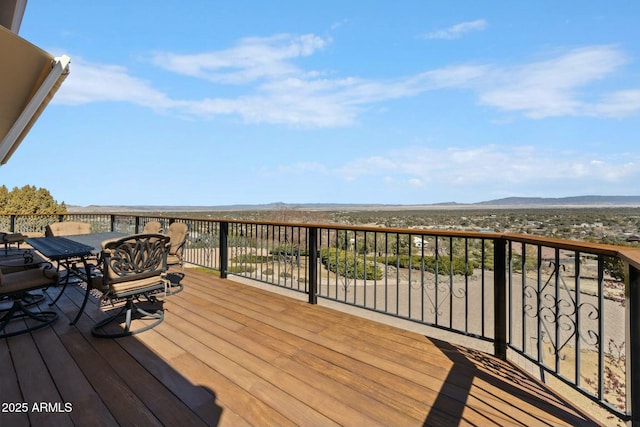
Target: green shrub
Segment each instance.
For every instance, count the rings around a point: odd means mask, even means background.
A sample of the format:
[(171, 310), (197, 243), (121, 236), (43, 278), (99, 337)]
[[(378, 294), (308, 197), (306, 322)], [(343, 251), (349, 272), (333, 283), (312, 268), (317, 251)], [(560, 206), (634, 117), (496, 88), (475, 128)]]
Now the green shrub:
[[(532, 271), (536, 271), (538, 268), (538, 262), (536, 256), (527, 256), (525, 262), (525, 268), (528, 272)], [(514, 272), (522, 272), (522, 255), (514, 253), (512, 256), (512, 267)]]
[(279, 255), (296, 256), (298, 255), (303, 256), (307, 256), (308, 254), (307, 250), (296, 245), (292, 244), (281, 244), (269, 250), (269, 253), (273, 255)]
[(331, 248), (322, 248), (320, 252), (321, 260), (328, 270), (346, 278), (355, 279), (380, 280), (383, 276), (382, 269), (372, 262), (367, 260), (364, 256), (357, 256), (352, 253), (341, 249)]
[(468, 266), (463, 257), (453, 257), (453, 263), (448, 256), (441, 256), (436, 258), (435, 256), (428, 256), (414, 255), (410, 257), (406, 255), (380, 257), (377, 258), (378, 262), (384, 263), (386, 258), (387, 264), (401, 268), (408, 268), (427, 271), (435, 274), (437, 265), (438, 274), (443, 275), (449, 275), (451, 271), (455, 275), (465, 275), (469, 276), (473, 275), (474, 266), (474, 262), (469, 260)]
[(626, 270), (626, 266), (622, 259), (618, 258), (610, 257), (603, 257), (603, 266), (606, 272), (608, 272), (612, 278), (621, 281), (625, 281)]

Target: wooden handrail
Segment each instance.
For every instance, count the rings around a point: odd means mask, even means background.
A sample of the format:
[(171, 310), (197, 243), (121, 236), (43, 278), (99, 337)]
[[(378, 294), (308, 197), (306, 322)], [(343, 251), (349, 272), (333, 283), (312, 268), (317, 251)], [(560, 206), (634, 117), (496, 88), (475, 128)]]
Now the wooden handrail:
[(626, 262), (628, 263), (636, 269), (640, 271), (640, 248), (628, 248), (626, 247), (622, 248), (618, 247), (618, 256)]

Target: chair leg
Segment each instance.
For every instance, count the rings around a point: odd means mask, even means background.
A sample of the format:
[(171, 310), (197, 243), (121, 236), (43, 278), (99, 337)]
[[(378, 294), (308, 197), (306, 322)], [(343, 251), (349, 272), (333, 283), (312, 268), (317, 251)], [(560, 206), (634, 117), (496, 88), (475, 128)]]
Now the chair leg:
[(171, 295), (176, 294), (180, 292), (184, 289), (184, 285), (180, 283), (174, 283), (172, 282), (168, 285), (166, 295)]
[[(161, 323), (164, 319), (164, 312), (161, 308), (154, 312), (150, 312), (143, 309), (136, 305), (132, 297), (127, 297), (125, 305), (115, 314), (97, 323), (92, 329), (92, 335), (101, 338), (118, 338), (133, 335), (150, 329)], [(131, 323), (137, 313), (144, 317), (148, 318), (157, 319), (152, 323), (131, 331)], [(124, 319), (124, 327), (121, 332), (111, 333), (107, 333), (100, 330), (112, 323), (121, 323)]]
[(22, 298), (23, 305), (26, 306), (30, 306), (38, 304), (43, 301), (44, 301), (46, 295), (42, 294), (36, 294), (29, 292), (27, 292)]
[[(0, 318), (0, 338), (5, 338), (37, 330), (47, 326), (57, 319), (58, 313), (51, 311), (34, 312), (28, 309), (22, 302), (21, 298), (14, 298), (13, 306)], [(29, 318), (39, 322), (34, 325), (26, 327), (15, 331), (5, 332), (6, 328), (12, 320), (21, 319), (23, 318)]]
[(62, 296), (68, 284), (68, 281), (65, 281), (62, 286), (62, 288), (59, 293), (48, 305), (51, 306), (55, 305), (57, 302)]
[[(67, 273), (66, 278), (62, 283), (62, 288), (54, 300), (49, 303), (49, 307), (55, 305), (62, 296), (70, 282), (69, 279), (69, 275), (71, 270), (67, 269)], [(79, 319), (86, 305), (88, 299), (88, 295), (90, 292), (89, 283), (87, 283), (87, 295), (86, 295), (79, 313), (77, 317), (69, 324), (73, 326)], [(91, 277), (91, 268), (87, 274), (85, 268), (85, 273), (87, 277)], [(76, 283), (82, 283), (81, 281)], [(60, 283), (62, 282), (57, 282)]]
[[(165, 293), (167, 296), (179, 293), (184, 290), (184, 285), (180, 282), (184, 276), (183, 271), (182, 263), (180, 263), (180, 273), (167, 273), (167, 279), (169, 283), (167, 284)], [(168, 276), (178, 276), (181, 278), (177, 282), (173, 282)]]
[[(22, 301), (22, 305), (26, 307), (38, 304), (46, 299), (44, 294), (35, 294), (30, 292), (26, 292), (21, 298)], [(14, 301), (8, 297), (0, 297), (0, 302)], [(0, 308), (0, 312), (5, 312), (9, 310), (9, 308)]]
[[(69, 271), (67, 268), (64, 278), (60, 271), (61, 261), (58, 261), (55, 273), (59, 275), (59, 280), (56, 286), (62, 283), (62, 288), (56, 298), (51, 301), (48, 305), (51, 306), (55, 305), (62, 295), (66, 289), (66, 288), (69, 283)], [(45, 290), (48, 290), (48, 286)]]

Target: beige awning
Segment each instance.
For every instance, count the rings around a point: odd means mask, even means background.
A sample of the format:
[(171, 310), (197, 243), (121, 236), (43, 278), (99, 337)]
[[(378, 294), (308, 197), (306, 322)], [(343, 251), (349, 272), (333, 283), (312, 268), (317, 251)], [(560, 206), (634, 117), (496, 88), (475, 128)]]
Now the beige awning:
[(14, 33), (18, 34), (24, 14), (27, 2), (27, 0), (1, 0), (0, 5), (0, 26), (10, 29)]
[(10, 31), (0, 26), (0, 164), (5, 164), (24, 138), (62, 83), (69, 72), (70, 59), (66, 56), (56, 58)]

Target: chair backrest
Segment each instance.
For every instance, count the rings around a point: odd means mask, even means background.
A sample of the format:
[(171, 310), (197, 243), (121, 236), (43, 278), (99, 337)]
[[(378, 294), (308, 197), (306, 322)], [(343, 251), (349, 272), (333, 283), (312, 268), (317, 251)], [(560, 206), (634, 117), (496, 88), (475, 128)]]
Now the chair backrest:
[(63, 236), (83, 234), (87, 234), (91, 233), (91, 224), (89, 223), (77, 221), (64, 221), (47, 225), (45, 229), (45, 236), (49, 237), (54, 236)]
[(171, 246), (169, 251), (169, 255), (173, 255), (182, 256), (183, 249), (188, 235), (189, 230), (188, 225), (184, 223), (175, 222), (169, 225), (168, 233), (170, 240)]
[(160, 234), (137, 234), (114, 240), (108, 240), (102, 243), (104, 284), (108, 286), (113, 284), (147, 278), (155, 276), (160, 276), (166, 271), (167, 255), (170, 241), (168, 236)]
[(143, 233), (148, 234), (152, 233), (157, 234), (159, 234), (163, 232), (163, 228), (161, 223), (158, 221), (148, 221), (144, 226)]

